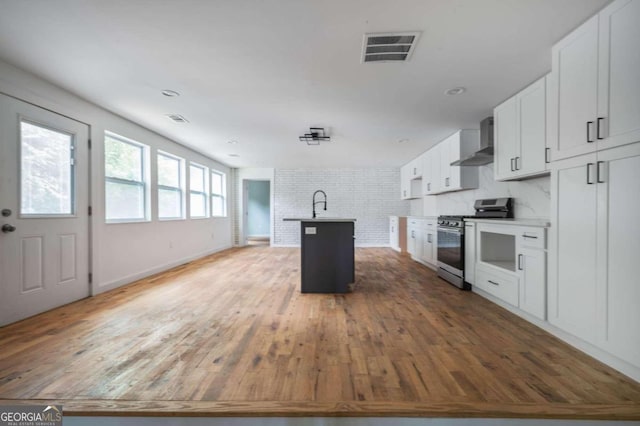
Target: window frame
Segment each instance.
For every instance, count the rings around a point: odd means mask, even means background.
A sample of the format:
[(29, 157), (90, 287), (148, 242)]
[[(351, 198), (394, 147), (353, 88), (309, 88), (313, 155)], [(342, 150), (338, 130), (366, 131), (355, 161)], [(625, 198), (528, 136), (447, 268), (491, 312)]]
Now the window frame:
[[(206, 178), (209, 174), (209, 168), (201, 164), (195, 162), (189, 161), (189, 219), (205, 219), (210, 217), (209, 212), (209, 201), (210, 196), (209, 185), (209, 179)], [(203, 174), (202, 179), (203, 191), (197, 191), (192, 189), (193, 187), (191, 179), (191, 167), (197, 168), (201, 169)], [(204, 215), (194, 216), (191, 201), (191, 197), (193, 194), (202, 196), (204, 200)]]
[[(106, 153), (103, 152), (103, 158), (105, 189), (104, 197), (105, 207), (105, 223), (109, 224), (130, 223), (150, 222), (149, 207), (149, 178), (148, 174), (149, 168), (149, 146), (145, 144), (123, 136), (109, 131), (105, 131), (104, 136), (104, 146), (106, 146), (106, 141), (107, 137), (112, 139), (118, 142), (130, 145), (140, 149), (141, 177), (141, 181), (132, 180), (121, 178), (107, 176), (106, 165)], [(106, 187), (108, 182), (142, 188), (143, 198), (143, 218), (125, 218), (109, 219), (107, 216), (107, 194)]]
[[(214, 193), (213, 186), (211, 183), (210, 187), (211, 213), (211, 217), (216, 218), (224, 218), (228, 217), (227, 204), (227, 191), (226, 184), (227, 186), (226, 177), (226, 173), (215, 169), (211, 169), (210, 180), (214, 174), (221, 176), (221, 194)], [(222, 215), (214, 215), (213, 208), (213, 201), (214, 197), (222, 201)]]
[[(156, 159), (156, 172), (157, 194), (157, 217), (159, 221), (167, 221), (186, 220), (185, 188), (185, 159), (162, 150), (157, 150)], [(161, 156), (178, 162), (178, 187), (176, 187), (160, 184), (158, 163)], [(177, 192), (179, 194), (180, 206), (180, 216), (164, 217), (160, 216), (160, 190)]]

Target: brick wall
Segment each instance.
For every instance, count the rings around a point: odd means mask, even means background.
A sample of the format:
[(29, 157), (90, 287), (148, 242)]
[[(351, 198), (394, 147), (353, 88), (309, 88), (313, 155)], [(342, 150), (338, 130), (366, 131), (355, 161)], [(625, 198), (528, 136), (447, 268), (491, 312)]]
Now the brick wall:
[(409, 203), (400, 199), (400, 170), (395, 168), (376, 168), (372, 169), (275, 169), (274, 245), (300, 245), (300, 222), (282, 222), (284, 217), (312, 217), (312, 195), (318, 188), (326, 192), (328, 201), (327, 211), (322, 210), (322, 205), (318, 205), (316, 209), (319, 217), (352, 217), (357, 219), (355, 224), (356, 246), (385, 246), (389, 244), (389, 215), (408, 215)]

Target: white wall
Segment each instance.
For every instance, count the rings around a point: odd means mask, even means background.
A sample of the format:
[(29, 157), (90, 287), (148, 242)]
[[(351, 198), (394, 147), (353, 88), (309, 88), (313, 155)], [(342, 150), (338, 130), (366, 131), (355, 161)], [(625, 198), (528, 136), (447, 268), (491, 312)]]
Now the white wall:
[(300, 226), (298, 222), (283, 222), (284, 217), (312, 217), (312, 198), (314, 191), (321, 189), (327, 193), (327, 211), (322, 210), (322, 205), (318, 205), (316, 209), (319, 217), (342, 217), (355, 218), (356, 246), (389, 246), (389, 215), (406, 215), (409, 211), (409, 203), (400, 199), (400, 170), (396, 168), (380, 168), (358, 169), (343, 169), (275, 169), (275, 196), (274, 245), (295, 246), (300, 244)]
[(106, 224), (104, 216), (104, 172), (103, 149), (104, 131), (108, 130), (151, 146), (151, 177), (155, 176), (155, 151), (160, 149), (213, 168), (229, 173), (229, 168), (185, 147), (105, 110), (33, 75), (0, 61), (0, 92), (89, 124), (93, 146), (91, 153), (91, 202), (93, 213), (91, 230), (92, 242), (91, 246), (93, 279), (92, 293), (96, 294), (122, 285), (142, 277), (231, 246), (231, 218), (187, 220), (160, 222), (156, 219), (156, 188), (153, 182), (151, 189), (152, 223)]

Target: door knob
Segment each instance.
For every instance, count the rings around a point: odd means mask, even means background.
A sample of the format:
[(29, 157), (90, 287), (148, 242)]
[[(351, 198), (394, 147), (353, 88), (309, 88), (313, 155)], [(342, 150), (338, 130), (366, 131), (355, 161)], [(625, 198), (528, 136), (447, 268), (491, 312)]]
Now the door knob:
[(3, 233), (10, 233), (15, 231), (17, 229), (13, 226), (8, 224), (4, 224), (1, 229)]

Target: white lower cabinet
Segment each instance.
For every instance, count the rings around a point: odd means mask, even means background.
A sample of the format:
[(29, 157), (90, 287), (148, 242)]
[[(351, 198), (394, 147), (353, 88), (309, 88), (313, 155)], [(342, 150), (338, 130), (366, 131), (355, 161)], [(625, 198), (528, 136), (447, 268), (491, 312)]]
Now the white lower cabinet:
[(558, 327), (612, 354), (636, 367), (640, 367), (640, 282), (638, 271), (640, 247), (640, 222), (636, 216), (640, 206), (640, 142), (552, 163), (551, 186), (551, 212), (554, 225), (551, 232), (549, 288), (549, 321)]
[(415, 218), (408, 218), (407, 223), (407, 251), (411, 256), (413, 258), (417, 260), (421, 259), (423, 255), (423, 229), (424, 225), (423, 223), (423, 219)]
[(476, 233), (475, 235), (476, 223), (465, 221), (465, 242), (464, 281), (470, 284), (475, 285), (476, 256)]
[(476, 272), (476, 287), (477, 287), (498, 298), (514, 306), (518, 307), (519, 296), (518, 277), (512, 274), (501, 272), (494, 268), (487, 267), (484, 265), (478, 265)]
[(519, 304), (519, 308), (541, 319), (546, 319), (546, 253), (542, 250), (524, 247), (519, 250), (518, 257), (518, 273), (520, 281)]
[(423, 251), (421, 260), (429, 264), (433, 265), (437, 265), (437, 220), (433, 219), (428, 219), (424, 221), (423, 236)]
[[(497, 221), (494, 223), (480, 222), (475, 225), (475, 232), (466, 231), (466, 245), (474, 244), (473, 258), (468, 264), (465, 260), (465, 268), (475, 264), (475, 269), (472, 273), (465, 269), (467, 283), (470, 275), (475, 287), (521, 310), (542, 320), (546, 319), (546, 228), (541, 226), (528, 226)], [(469, 257), (470, 251), (466, 249), (466, 257)], [(473, 241), (469, 242), (472, 234)]]

